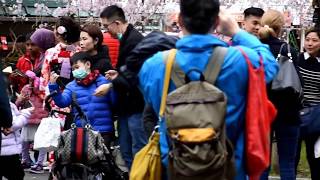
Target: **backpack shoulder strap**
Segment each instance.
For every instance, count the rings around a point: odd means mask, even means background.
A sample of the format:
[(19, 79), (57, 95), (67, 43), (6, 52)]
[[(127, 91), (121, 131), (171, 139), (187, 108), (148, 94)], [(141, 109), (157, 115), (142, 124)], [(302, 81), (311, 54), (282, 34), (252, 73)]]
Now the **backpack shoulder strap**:
[[(185, 74), (178, 64), (173, 61), (171, 67), (172, 71), (171, 69), (170, 77), (173, 82), (174, 83), (176, 87), (180, 87), (185, 84), (184, 81)], [(165, 62), (168, 62), (168, 58), (171, 50), (168, 50), (163, 52)], [(173, 60), (175, 60), (175, 54), (173, 58)], [(176, 52), (176, 49), (175, 50)]]
[(185, 76), (185, 74), (178, 64), (176, 62), (174, 63), (173, 64), (171, 76), (171, 78), (173, 82), (177, 88), (180, 87), (185, 84), (184, 78)]
[(206, 81), (211, 82), (209, 83), (215, 84), (215, 82), (220, 72), (222, 64), (223, 64), (228, 48), (220, 46), (218, 46), (213, 48), (213, 51), (211, 56), (206, 67), (204, 74)]
[(163, 85), (162, 95), (160, 107), (159, 116), (162, 117), (164, 113), (166, 101), (168, 93), (170, 78), (171, 74), (172, 66), (174, 62), (177, 49), (172, 49), (168, 51), (166, 51), (163, 53), (164, 57), (164, 61), (166, 65), (165, 68), (164, 84)]

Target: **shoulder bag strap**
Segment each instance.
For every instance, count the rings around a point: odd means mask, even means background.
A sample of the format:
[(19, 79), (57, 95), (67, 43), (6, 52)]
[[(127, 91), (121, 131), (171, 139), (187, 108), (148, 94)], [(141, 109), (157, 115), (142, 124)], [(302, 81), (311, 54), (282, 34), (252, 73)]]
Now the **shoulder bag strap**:
[[(162, 93), (162, 97), (161, 102), (159, 114), (160, 117), (163, 117), (166, 103), (166, 101), (168, 93), (170, 79), (172, 67), (173, 63), (174, 63), (175, 57), (177, 50), (175, 49), (171, 49), (169, 52), (167, 59), (165, 56), (165, 64), (166, 64), (165, 71), (164, 81)], [(165, 55), (166, 57), (166, 54), (164, 54)]]

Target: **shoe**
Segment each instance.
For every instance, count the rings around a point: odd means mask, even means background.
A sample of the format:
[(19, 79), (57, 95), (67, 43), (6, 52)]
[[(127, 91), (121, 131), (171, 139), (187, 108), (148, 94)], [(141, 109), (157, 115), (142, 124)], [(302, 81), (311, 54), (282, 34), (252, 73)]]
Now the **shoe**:
[(20, 164), (22, 165), (20, 166), (22, 166), (24, 170), (29, 169), (31, 168), (31, 164), (24, 162)]
[(42, 165), (36, 165), (36, 166), (31, 168), (30, 171), (30, 173), (40, 174), (44, 173), (44, 171)]

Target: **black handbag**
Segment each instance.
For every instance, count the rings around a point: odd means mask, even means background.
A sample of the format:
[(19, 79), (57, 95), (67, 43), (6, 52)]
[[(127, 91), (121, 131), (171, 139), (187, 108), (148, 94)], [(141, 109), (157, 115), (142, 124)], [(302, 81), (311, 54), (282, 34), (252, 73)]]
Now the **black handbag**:
[(318, 104), (318, 105), (305, 108), (300, 111), (301, 125), (301, 135), (303, 136), (316, 135), (320, 135), (320, 104)]
[(114, 177), (111, 179), (120, 180), (124, 180), (128, 179), (127, 174), (121, 170), (116, 164), (109, 150), (105, 145), (102, 137), (99, 132), (93, 130), (86, 116), (78, 104), (76, 98), (76, 94), (72, 92), (72, 106), (76, 109), (78, 113), (74, 120), (78, 117), (81, 119), (83, 127), (77, 127), (74, 121), (70, 129), (62, 133), (59, 140), (58, 149), (55, 153), (55, 157), (56, 161), (53, 169), (54, 174), (61, 179), (71, 179), (75, 180), (80, 179), (85, 176), (90, 177), (94, 179), (99, 176), (101, 176), (103, 180), (108, 177)]
[(279, 65), (279, 71), (275, 78), (273, 79), (271, 87), (272, 90), (277, 91), (286, 89), (290, 88), (293, 89), (296, 94), (302, 95), (302, 87), (300, 78), (294, 64), (293, 63), (290, 51), (290, 47), (291, 46), (287, 45), (288, 48), (288, 52), (287, 56), (282, 55), (281, 53), (286, 44), (282, 44), (280, 50), (276, 59)]
[[(105, 160), (105, 154), (110, 154), (107, 148), (104, 143), (103, 139), (99, 132), (93, 130), (87, 118), (87, 117), (81, 109), (76, 100), (75, 93), (72, 93), (72, 98), (73, 100), (72, 105), (78, 112), (77, 116), (74, 117), (74, 121), (69, 130), (62, 132), (59, 140), (58, 149), (56, 152), (57, 156), (57, 160), (63, 164), (76, 163), (80, 163), (86, 165), (90, 165), (96, 163), (101, 160)], [(81, 119), (83, 127), (77, 127), (75, 123), (75, 119)]]

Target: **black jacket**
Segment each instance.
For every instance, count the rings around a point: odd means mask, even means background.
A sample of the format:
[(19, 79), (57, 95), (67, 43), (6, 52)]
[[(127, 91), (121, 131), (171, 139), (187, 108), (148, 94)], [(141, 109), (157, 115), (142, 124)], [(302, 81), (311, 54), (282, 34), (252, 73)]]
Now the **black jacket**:
[(98, 49), (98, 51), (97, 55), (92, 56), (93, 61), (92, 64), (92, 69), (95, 70), (99, 70), (102, 75), (104, 76), (106, 71), (113, 69), (113, 68), (110, 62), (110, 59), (107, 46), (102, 46), (102, 47)]
[(125, 69), (126, 59), (135, 47), (143, 38), (142, 34), (137, 31), (131, 24), (129, 24), (126, 31), (123, 35), (120, 41), (119, 55), (117, 63), (116, 68), (119, 73), (120, 74), (118, 78), (112, 81), (114, 88), (118, 95), (118, 101), (117, 106), (118, 104), (117, 113), (120, 115), (129, 115), (137, 113), (142, 113), (144, 106), (144, 100), (142, 94), (136, 86), (129, 89), (123, 88), (127, 84), (126, 80), (122, 78), (122, 71)]
[[(301, 101), (300, 97), (291, 90), (276, 91), (271, 91), (271, 85), (268, 85), (268, 94), (270, 99), (277, 109), (278, 111), (276, 121), (280, 121), (289, 124), (300, 124), (299, 111), (302, 107)], [(279, 54), (281, 45), (285, 43), (286, 44), (283, 49), (281, 53), (282, 55), (287, 56), (288, 50), (288, 44), (285, 42), (279, 40), (279, 39), (273, 37), (266, 40), (262, 40), (262, 42), (269, 45), (270, 49), (276, 59), (278, 54)], [(298, 60), (298, 54), (296, 50), (292, 48), (290, 48), (290, 52), (291, 52), (294, 64), (297, 68)], [(298, 68), (297, 70), (299, 73)]]
[[(5, 83), (3, 74), (0, 71), (0, 117), (1, 115), (0, 122), (0, 129), (3, 128), (10, 128), (12, 125), (12, 117), (11, 108), (9, 102), (9, 100), (7, 94), (7, 84)], [(1, 129), (0, 131), (0, 154), (1, 152), (1, 148), (2, 136)], [(0, 69), (2, 69), (1, 67), (0, 65)]]
[[(167, 50), (175, 48), (175, 44), (179, 37), (169, 36), (162, 32), (158, 31), (155, 31), (148, 34), (132, 51), (130, 55), (126, 60), (126, 70), (122, 72), (122, 79), (125, 83), (123, 88), (128, 89), (133, 87), (138, 86), (138, 79), (137, 75), (139, 72), (144, 62), (153, 55), (158, 52)], [(144, 109), (143, 115), (143, 119), (145, 130), (148, 138), (151, 135), (156, 125), (158, 120), (158, 116), (150, 105), (146, 105)]]
[[(116, 91), (120, 90), (125, 93), (130, 93), (130, 91), (137, 89), (138, 84), (138, 80), (137, 75), (139, 73), (140, 69), (145, 61), (146, 60), (159, 51), (167, 50), (175, 47), (175, 44), (178, 39), (177, 37), (169, 36), (162, 32), (158, 31), (154, 31), (149, 34), (132, 50), (130, 54), (126, 59), (126, 63), (122, 67), (120, 72), (121, 72), (120, 76), (113, 81), (114, 86)], [(139, 96), (140, 94), (142, 99), (142, 96), (139, 90)]]
[(0, 127), (7, 128), (11, 127), (12, 125), (12, 115), (10, 106), (9, 101), (7, 94), (7, 86), (3, 78), (3, 75), (0, 71), (0, 95), (1, 93), (0, 100), (0, 116), (1, 114), (0, 123)]
[(131, 52), (142, 39), (143, 39), (143, 35), (134, 28), (133, 25), (129, 24), (127, 28), (120, 41), (119, 54), (117, 63), (116, 67), (119, 71), (120, 67), (126, 64), (126, 59), (130, 54)]

